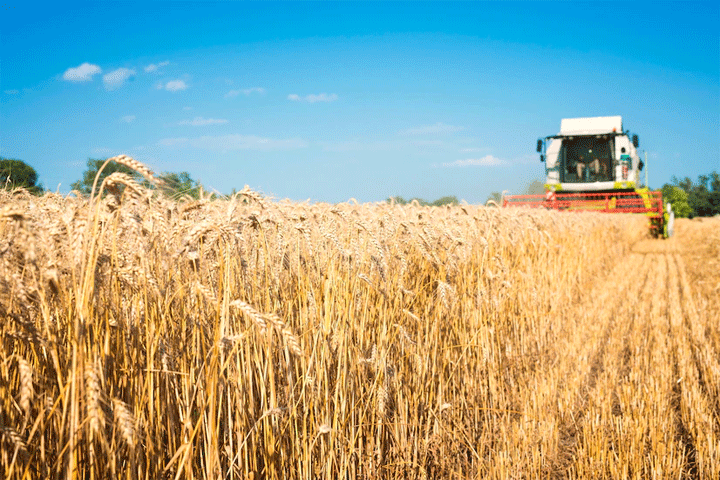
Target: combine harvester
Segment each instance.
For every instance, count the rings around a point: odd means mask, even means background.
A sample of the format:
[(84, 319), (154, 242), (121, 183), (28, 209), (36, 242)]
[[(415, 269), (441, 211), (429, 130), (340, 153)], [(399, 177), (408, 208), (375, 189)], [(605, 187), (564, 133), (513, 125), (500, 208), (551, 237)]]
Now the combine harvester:
[(503, 197), (503, 207), (520, 207), (543, 208), (566, 211), (591, 211), (611, 213), (627, 213), (642, 214), (648, 217), (650, 230), (655, 237), (667, 237), (672, 234), (673, 214), (669, 204), (664, 208), (662, 193), (639, 186), (639, 175), (644, 165), (637, 152), (639, 145), (638, 136), (623, 130), (621, 116), (565, 119), (561, 121), (560, 133), (537, 140), (537, 149), (541, 162), (546, 162), (546, 195), (515, 195)]

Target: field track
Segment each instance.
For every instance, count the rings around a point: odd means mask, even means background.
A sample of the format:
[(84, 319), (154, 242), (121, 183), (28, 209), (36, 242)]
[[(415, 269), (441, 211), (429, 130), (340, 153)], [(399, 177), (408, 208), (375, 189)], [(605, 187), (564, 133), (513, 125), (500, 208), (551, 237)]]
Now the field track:
[[(720, 445), (716, 442), (720, 431), (720, 406), (717, 387), (720, 379), (720, 356), (716, 346), (709, 342), (704, 324), (717, 339), (717, 316), (714, 323), (698, 307), (683, 255), (686, 229), (681, 229), (680, 237), (669, 240), (642, 240), (605, 275), (594, 280), (584, 289), (581, 298), (562, 315), (561, 323), (569, 327), (558, 338), (558, 351), (573, 359), (566, 371), (556, 371), (557, 375), (540, 376), (538, 390), (555, 392), (540, 411), (555, 412), (558, 396), (561, 403), (556, 420), (560, 422), (558, 443), (552, 471), (580, 478), (646, 478), (673, 472), (683, 478), (717, 478), (720, 473)], [(683, 225), (690, 230), (694, 227), (689, 222)]]

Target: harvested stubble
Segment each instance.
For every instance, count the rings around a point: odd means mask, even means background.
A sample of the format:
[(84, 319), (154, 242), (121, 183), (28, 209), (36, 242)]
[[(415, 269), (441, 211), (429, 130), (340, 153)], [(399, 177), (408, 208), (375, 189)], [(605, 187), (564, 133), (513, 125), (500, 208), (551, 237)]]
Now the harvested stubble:
[[(94, 201), (48, 194), (39, 199), (17, 192), (0, 192), (0, 316), (3, 338), (0, 363), (1, 441), (0, 469), (12, 478), (395, 478), (644, 477), (710, 473), (718, 454), (717, 363), (719, 335), (700, 310), (704, 297), (692, 297), (682, 256), (656, 262), (630, 250), (646, 232), (644, 218), (513, 210), (466, 206), (448, 208), (388, 205), (276, 203), (248, 189), (228, 199), (174, 202), (132, 185)], [(650, 278), (670, 272), (669, 289), (684, 285), (665, 310)], [(674, 388), (677, 374), (692, 378), (693, 388)], [(703, 422), (711, 422), (706, 445), (699, 442)]]

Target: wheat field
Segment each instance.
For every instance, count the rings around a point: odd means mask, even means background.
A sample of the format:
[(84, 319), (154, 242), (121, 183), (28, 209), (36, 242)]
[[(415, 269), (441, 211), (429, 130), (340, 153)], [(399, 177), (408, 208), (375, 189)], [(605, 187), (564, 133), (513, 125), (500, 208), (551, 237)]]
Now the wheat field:
[[(0, 471), (12, 479), (191, 479), (322, 479), (720, 478), (720, 219), (679, 220), (672, 240), (648, 239), (646, 218), (637, 216), (502, 209), (481, 206), (431, 207), (348, 203), (333, 205), (275, 201), (247, 188), (230, 198), (167, 199), (119, 174), (109, 176), (92, 199), (48, 193), (36, 198), (21, 190), (0, 192)], [(152, 174), (139, 164), (133, 166), (152, 180)]]

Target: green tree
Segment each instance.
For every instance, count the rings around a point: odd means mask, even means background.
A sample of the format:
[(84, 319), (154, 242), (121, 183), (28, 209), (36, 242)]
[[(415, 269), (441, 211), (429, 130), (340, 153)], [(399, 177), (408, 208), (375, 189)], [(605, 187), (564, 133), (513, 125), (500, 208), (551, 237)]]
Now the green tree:
[(690, 194), (690, 203), (697, 216), (711, 216), (720, 214), (720, 175), (714, 171), (708, 175), (699, 175), (697, 183)]
[[(87, 162), (87, 169), (83, 174), (82, 179), (71, 184), (71, 188), (87, 195), (91, 193), (94, 181), (100, 169), (106, 160), (104, 159), (95, 159), (89, 158)], [(138, 182), (142, 181), (142, 175), (127, 166), (111, 161), (101, 172), (97, 182), (97, 188), (99, 188), (105, 178), (111, 174), (117, 172), (123, 173), (128, 175)]]
[(0, 157), (0, 188), (12, 189), (21, 187), (26, 189), (32, 193), (38, 195), (44, 191), (42, 184), (37, 184), (38, 175), (34, 168), (20, 160)]
[(498, 205), (502, 206), (502, 193), (498, 192), (492, 192), (488, 197), (486, 201), (486, 205), (489, 202), (493, 202)]
[(440, 198), (431, 203), (430, 205), (435, 206), (453, 205), (457, 205), (460, 203), (459, 202), (456, 196), (444, 196)]
[(409, 202), (400, 196), (395, 196), (387, 199), (387, 202), (390, 203), (394, 202), (395, 204), (404, 205), (405, 205)]
[(680, 187), (668, 184), (664, 184), (662, 188), (663, 199), (665, 203), (670, 202), (676, 217), (681, 218), (687, 218), (694, 212), (688, 203), (688, 194)]
[(719, 172), (714, 171), (710, 174), (711, 186), (711, 191), (715, 193), (720, 193), (720, 174), (717, 173)]
[(681, 180), (674, 176), (671, 179), (673, 185), (684, 191), (687, 195), (687, 203), (691, 211), (688, 216), (692, 218), (696, 216), (710, 216), (720, 214), (720, 176), (715, 170), (708, 175), (699, 175), (697, 183), (693, 183), (689, 176)]
[(522, 194), (525, 195), (538, 195), (545, 194), (545, 186), (541, 181), (537, 180), (533, 180), (533, 181), (526, 185), (526, 187)]
[(694, 186), (692, 180), (688, 177), (683, 178), (685, 179), (679, 180), (674, 176), (672, 178), (672, 183), (683, 189), (685, 192), (690, 193), (692, 190)]
[(162, 172), (159, 176), (162, 182), (162, 184), (160, 188), (165, 194), (174, 198), (179, 198), (185, 195), (188, 195), (193, 198), (198, 199), (200, 194), (201, 184), (193, 179), (188, 172), (182, 172), (178, 173), (172, 172)]
[(421, 198), (417, 197), (412, 198), (408, 200), (400, 196), (395, 196), (387, 199), (388, 204), (393, 201), (395, 204), (404, 205), (411, 203), (415, 200), (421, 206), (435, 206), (454, 205), (458, 205), (459, 202), (456, 196), (444, 196), (432, 202), (429, 202)]
[(709, 201), (713, 207), (712, 215), (720, 215), (720, 174), (714, 170), (710, 175)]

